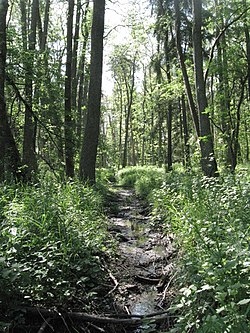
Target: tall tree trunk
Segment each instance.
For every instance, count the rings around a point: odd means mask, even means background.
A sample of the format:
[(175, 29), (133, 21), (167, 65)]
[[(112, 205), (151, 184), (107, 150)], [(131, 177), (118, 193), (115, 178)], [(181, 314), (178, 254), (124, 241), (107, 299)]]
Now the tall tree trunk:
[(130, 87), (126, 77), (123, 79), (125, 79), (127, 96), (127, 112), (125, 120), (125, 133), (124, 146), (123, 157), (122, 166), (123, 168), (127, 166), (128, 149), (129, 129), (129, 125), (131, 117), (132, 107), (133, 101), (133, 97), (135, 81), (135, 58), (132, 65), (132, 68), (131, 85)]
[[(173, 110), (172, 103), (170, 100), (168, 104), (167, 121), (168, 134), (167, 153), (167, 161), (166, 166), (168, 171), (172, 171), (172, 162), (173, 164), (172, 153), (173, 149), (172, 148), (172, 126)], [(169, 85), (171, 85), (171, 80), (172, 80), (171, 76), (170, 63), (169, 50), (170, 52), (169, 43), (169, 32), (167, 29), (166, 36), (164, 43), (164, 49), (166, 65), (167, 73), (167, 80)]]
[(183, 132), (184, 140), (184, 164), (187, 169), (190, 165), (190, 155), (189, 138), (188, 126), (187, 119), (187, 114), (185, 98), (184, 94), (182, 94), (181, 101), (182, 119)]
[(77, 118), (76, 131), (77, 136), (76, 141), (77, 139), (77, 146), (80, 152), (81, 142), (82, 142), (83, 132), (85, 128), (85, 121), (84, 121), (86, 113), (87, 95), (87, 90), (85, 84), (89, 81), (86, 78), (86, 69), (85, 62), (86, 58), (87, 44), (89, 36), (90, 28), (89, 30), (88, 20), (89, 4), (89, 0), (85, 3), (85, 9), (83, 14), (82, 23), (82, 27), (83, 41), (80, 59), (79, 63), (79, 67), (77, 75), (77, 82), (79, 82), (77, 101)]
[(77, 103), (77, 84), (78, 86), (77, 73), (78, 54), (79, 42), (80, 29), (81, 9), (81, 0), (77, 0), (76, 12), (75, 25), (75, 29), (73, 42), (72, 59), (72, 112), (75, 114)]
[(0, 180), (5, 180), (5, 173), (6, 169), (12, 173), (15, 178), (20, 178), (19, 168), (21, 165), (20, 155), (9, 124), (8, 119), (6, 107), (5, 96), (5, 80), (6, 58), (7, 49), (6, 42), (6, 19), (8, 7), (8, 0), (0, 0)]
[[(28, 105), (29, 106), (25, 105), (25, 119), (24, 130), (23, 153), (23, 165), (25, 166), (24, 171), (24, 181), (31, 181), (35, 174), (37, 170), (36, 148), (36, 121), (35, 121), (32, 113), (33, 105), (33, 80), (34, 54), (36, 42), (36, 35), (38, 18), (39, 6), (39, 0), (33, 0), (32, 4), (31, 19), (30, 29), (28, 39), (28, 49), (30, 54), (30, 58), (25, 63), (26, 74), (25, 75), (25, 94)], [(21, 0), (20, 5), (21, 7), (22, 25), (23, 43), (24, 51), (27, 51), (27, 26), (26, 5), (25, 1)]]
[(201, 159), (201, 166), (203, 171), (206, 176), (210, 177), (216, 176), (217, 172), (217, 167), (216, 160), (214, 154), (213, 140), (210, 125), (209, 115), (205, 112), (208, 105), (207, 101), (204, 76), (203, 75), (203, 63), (202, 40), (201, 28), (202, 26), (202, 4), (201, 0), (192, 0), (193, 12), (193, 38), (194, 58), (194, 62), (196, 94), (199, 115), (200, 125), (200, 137)]
[(67, 49), (66, 66), (65, 89), (65, 104), (64, 125), (65, 147), (65, 168), (66, 176), (71, 178), (74, 177), (74, 125), (72, 111), (72, 43), (73, 24), (74, 8), (74, 0), (68, 0), (68, 6), (67, 29)]
[[(247, 22), (247, 15), (244, 20), (244, 24), (245, 36), (246, 42), (247, 60), (247, 71), (248, 75), (247, 79), (248, 85), (248, 97), (250, 101), (250, 39), (249, 26)], [(247, 8), (247, 4), (246, 0), (243, 0), (243, 4), (245, 11)]]
[(180, 5), (180, 0), (174, 0), (175, 16), (175, 20), (176, 44), (177, 52), (179, 59), (181, 69), (183, 78), (185, 85), (185, 89), (187, 96), (189, 108), (192, 116), (197, 137), (200, 137), (200, 130), (199, 119), (194, 100), (191, 87), (190, 82), (188, 75), (183, 52), (182, 47), (181, 33), (180, 28), (181, 24)]
[(104, 28), (105, 6), (105, 0), (94, 0), (93, 19), (91, 33), (91, 53), (90, 76), (87, 113), (86, 129), (85, 129), (80, 161), (80, 178), (87, 181), (91, 184), (95, 184), (95, 174), (97, 151), (98, 143), (101, 112), (101, 92), (102, 78), (103, 56), (103, 42)]

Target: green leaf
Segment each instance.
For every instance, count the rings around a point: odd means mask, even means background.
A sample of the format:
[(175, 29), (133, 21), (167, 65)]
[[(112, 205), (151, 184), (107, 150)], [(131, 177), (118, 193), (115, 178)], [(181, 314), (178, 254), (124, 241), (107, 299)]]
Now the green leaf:
[(240, 305), (244, 305), (249, 303), (250, 301), (250, 299), (244, 299), (240, 301), (236, 304)]

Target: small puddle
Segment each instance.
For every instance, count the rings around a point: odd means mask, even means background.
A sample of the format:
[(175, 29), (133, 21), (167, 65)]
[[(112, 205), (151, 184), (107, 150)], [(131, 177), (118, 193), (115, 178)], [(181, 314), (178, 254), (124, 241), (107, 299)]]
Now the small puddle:
[[(131, 314), (134, 315), (146, 315), (154, 312), (155, 310), (155, 304), (157, 295), (157, 291), (156, 290), (152, 290), (150, 291), (144, 292), (137, 298), (135, 302), (131, 307)], [(136, 333), (141, 333), (145, 332), (149, 333), (150, 332), (155, 332), (155, 325), (151, 323), (150, 324), (150, 320), (145, 319), (145, 323), (144, 323), (133, 332)]]

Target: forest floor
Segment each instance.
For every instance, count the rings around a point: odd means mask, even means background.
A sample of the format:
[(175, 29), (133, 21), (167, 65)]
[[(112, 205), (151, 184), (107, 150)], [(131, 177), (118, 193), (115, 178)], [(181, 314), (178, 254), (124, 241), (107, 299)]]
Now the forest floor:
[(59, 312), (54, 309), (33, 308), (21, 309), (21, 315), (25, 315), (24, 326), (19, 324), (7, 332), (14, 333), (33, 332), (37, 333), (58, 332), (62, 333), (71, 332), (77, 332), (96, 333), (100, 332), (111, 333), (140, 333), (167, 332), (173, 325), (173, 319), (169, 313), (168, 309), (173, 298), (172, 282), (174, 278), (173, 271), (173, 261), (175, 254), (172, 235), (164, 233), (160, 223), (155, 223), (150, 214), (150, 209), (147, 203), (137, 197), (133, 189), (114, 186), (108, 199), (107, 215), (110, 238), (116, 239), (116, 247), (115, 256), (108, 257), (101, 262), (105, 277), (96, 289), (96, 296), (92, 301), (89, 309), (91, 313), (73, 312)]
[[(108, 270), (110, 278), (113, 282), (114, 286), (108, 293), (109, 299), (107, 309), (117, 313), (118, 317), (122, 314), (127, 314), (127, 318), (128, 326), (124, 325), (117, 329), (113, 324), (112, 332), (166, 332), (171, 325), (172, 320), (167, 310), (171, 300), (172, 292), (170, 286), (173, 278), (171, 274), (173, 270), (172, 258), (174, 257), (173, 237), (170, 235), (164, 235), (160, 227), (156, 228), (150, 215), (150, 210), (146, 204), (136, 196), (133, 189), (118, 187), (114, 188), (115, 193), (112, 197), (111, 204), (108, 214), (109, 218), (109, 231), (118, 241), (118, 251), (117, 256), (109, 265)], [(129, 326), (130, 322), (128, 318), (137, 319), (139, 320), (143, 318), (142, 323), (135, 328)], [(110, 296), (112, 300), (110, 305)]]

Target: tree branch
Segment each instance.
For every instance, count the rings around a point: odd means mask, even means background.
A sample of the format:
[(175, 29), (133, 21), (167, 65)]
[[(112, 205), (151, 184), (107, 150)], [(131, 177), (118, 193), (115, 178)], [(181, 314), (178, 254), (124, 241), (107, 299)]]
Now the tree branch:
[(211, 49), (209, 60), (206, 72), (205, 73), (205, 78), (204, 76), (205, 83), (206, 83), (210, 67), (211, 64), (213, 59), (214, 55), (215, 48), (219, 42), (220, 39), (223, 35), (229, 28), (231, 26), (241, 18), (250, 8), (250, 7), (248, 7), (239, 15), (233, 20), (224, 27), (218, 35), (215, 40), (213, 45)]

